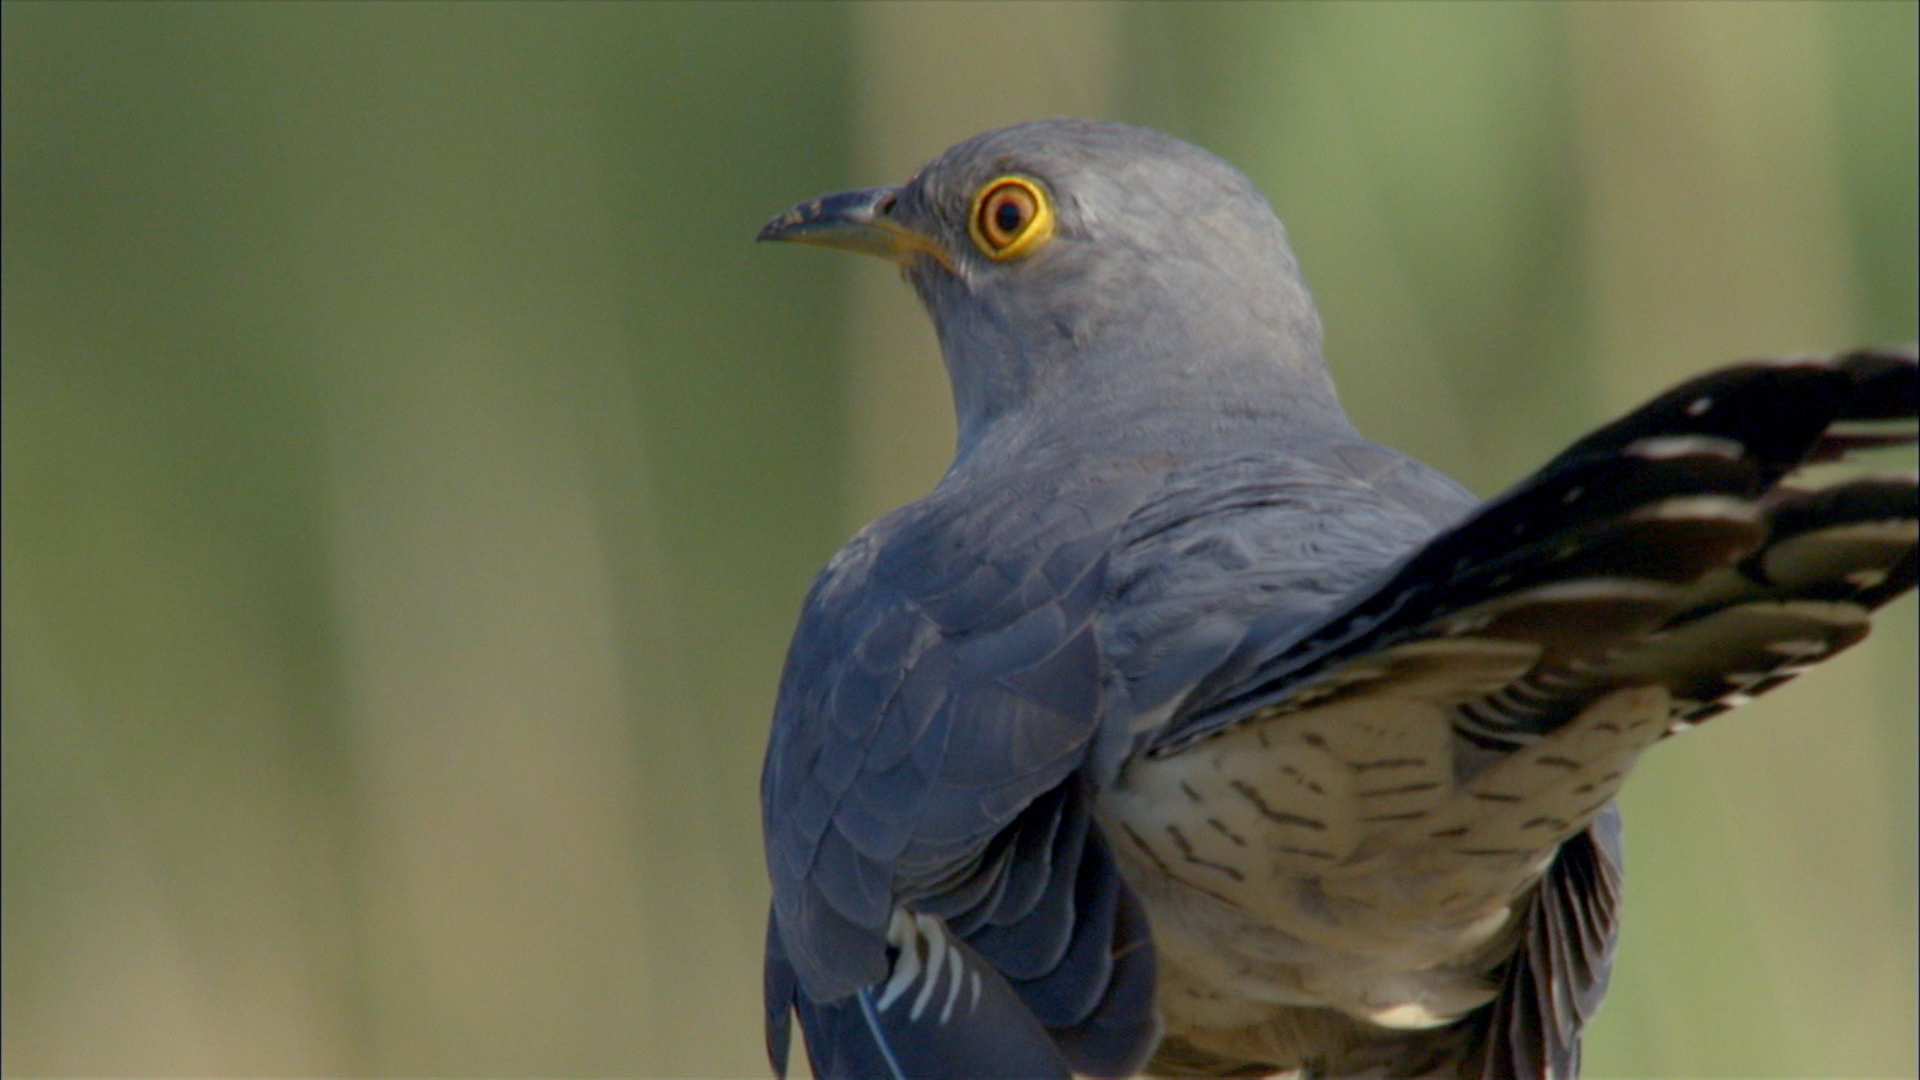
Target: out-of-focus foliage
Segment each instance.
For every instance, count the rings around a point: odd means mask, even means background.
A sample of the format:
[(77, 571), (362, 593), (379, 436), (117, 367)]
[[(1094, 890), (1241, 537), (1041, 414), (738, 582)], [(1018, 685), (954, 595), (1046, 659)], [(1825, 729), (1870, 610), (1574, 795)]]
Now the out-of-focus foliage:
[[(1915, 5), (1743, 5), (146, 5), (7, 2), (4, 20), (4, 1064), (7, 1074), (760, 1075), (757, 768), (784, 637), (811, 572), (861, 519), (922, 491), (940, 471), (951, 430), (930, 332), (883, 265), (749, 243), (764, 217), (815, 192), (894, 180), (956, 138), (1004, 121), (1073, 112), (1158, 125), (1244, 166), (1286, 219), (1323, 310), (1334, 369), (1361, 427), (1491, 492), (1604, 416), (1694, 370), (1744, 356), (1915, 338)], [(1629, 903), (1615, 992), (1590, 1041), (1590, 1075), (1914, 1075), (1915, 1065), (1915, 604), (1904, 600), (1867, 645), (1803, 681), (1652, 754), (1628, 790)]]

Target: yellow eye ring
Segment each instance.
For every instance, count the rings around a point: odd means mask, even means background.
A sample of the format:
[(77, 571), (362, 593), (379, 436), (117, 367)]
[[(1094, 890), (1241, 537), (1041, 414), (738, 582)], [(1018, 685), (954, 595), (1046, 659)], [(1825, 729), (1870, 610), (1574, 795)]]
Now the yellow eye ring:
[(973, 197), (968, 219), (969, 233), (977, 248), (991, 260), (1004, 261), (1027, 255), (1047, 242), (1054, 234), (1055, 218), (1050, 202), (1044, 191), (1034, 182), (1018, 176), (1003, 176), (984, 184)]

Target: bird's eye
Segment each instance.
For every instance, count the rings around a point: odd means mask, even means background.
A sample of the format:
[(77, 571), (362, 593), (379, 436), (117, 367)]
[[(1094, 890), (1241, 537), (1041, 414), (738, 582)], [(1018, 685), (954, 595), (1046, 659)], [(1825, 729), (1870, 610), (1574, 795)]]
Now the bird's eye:
[(1026, 255), (1039, 247), (1053, 236), (1054, 214), (1046, 195), (1036, 183), (1020, 177), (1005, 176), (984, 184), (974, 196), (969, 221), (969, 231), (976, 246), (991, 259), (1002, 261)]

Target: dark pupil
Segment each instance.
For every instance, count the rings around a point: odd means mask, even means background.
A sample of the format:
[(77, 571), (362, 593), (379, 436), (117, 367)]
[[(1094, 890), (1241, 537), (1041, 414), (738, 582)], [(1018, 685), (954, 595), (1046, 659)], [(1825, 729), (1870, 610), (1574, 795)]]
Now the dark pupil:
[(1024, 214), (1020, 206), (1012, 199), (1005, 199), (993, 211), (995, 224), (1002, 233), (1011, 234), (1021, 225)]

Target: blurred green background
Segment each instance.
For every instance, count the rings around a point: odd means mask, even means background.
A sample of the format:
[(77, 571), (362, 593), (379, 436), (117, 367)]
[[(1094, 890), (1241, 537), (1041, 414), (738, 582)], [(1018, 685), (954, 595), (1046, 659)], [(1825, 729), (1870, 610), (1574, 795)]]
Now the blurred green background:
[[(1361, 427), (1492, 494), (1592, 424), (1690, 372), (1744, 357), (1916, 337), (1915, 5), (538, 5), (4, 4), (4, 14), (4, 1068), (8, 1074), (760, 1076), (758, 766), (772, 690), (790, 622), (812, 572), (860, 521), (924, 490), (943, 466), (952, 428), (929, 329), (881, 263), (750, 243), (757, 225), (798, 198), (894, 180), (954, 140), (994, 124), (1066, 112), (1137, 121), (1201, 142), (1245, 168), (1286, 219), (1323, 310), (1332, 365)], [(1915, 603), (1907, 598), (1844, 660), (1652, 754), (1626, 794), (1630, 895), (1614, 993), (1589, 1042), (1590, 1076), (1915, 1075)]]

